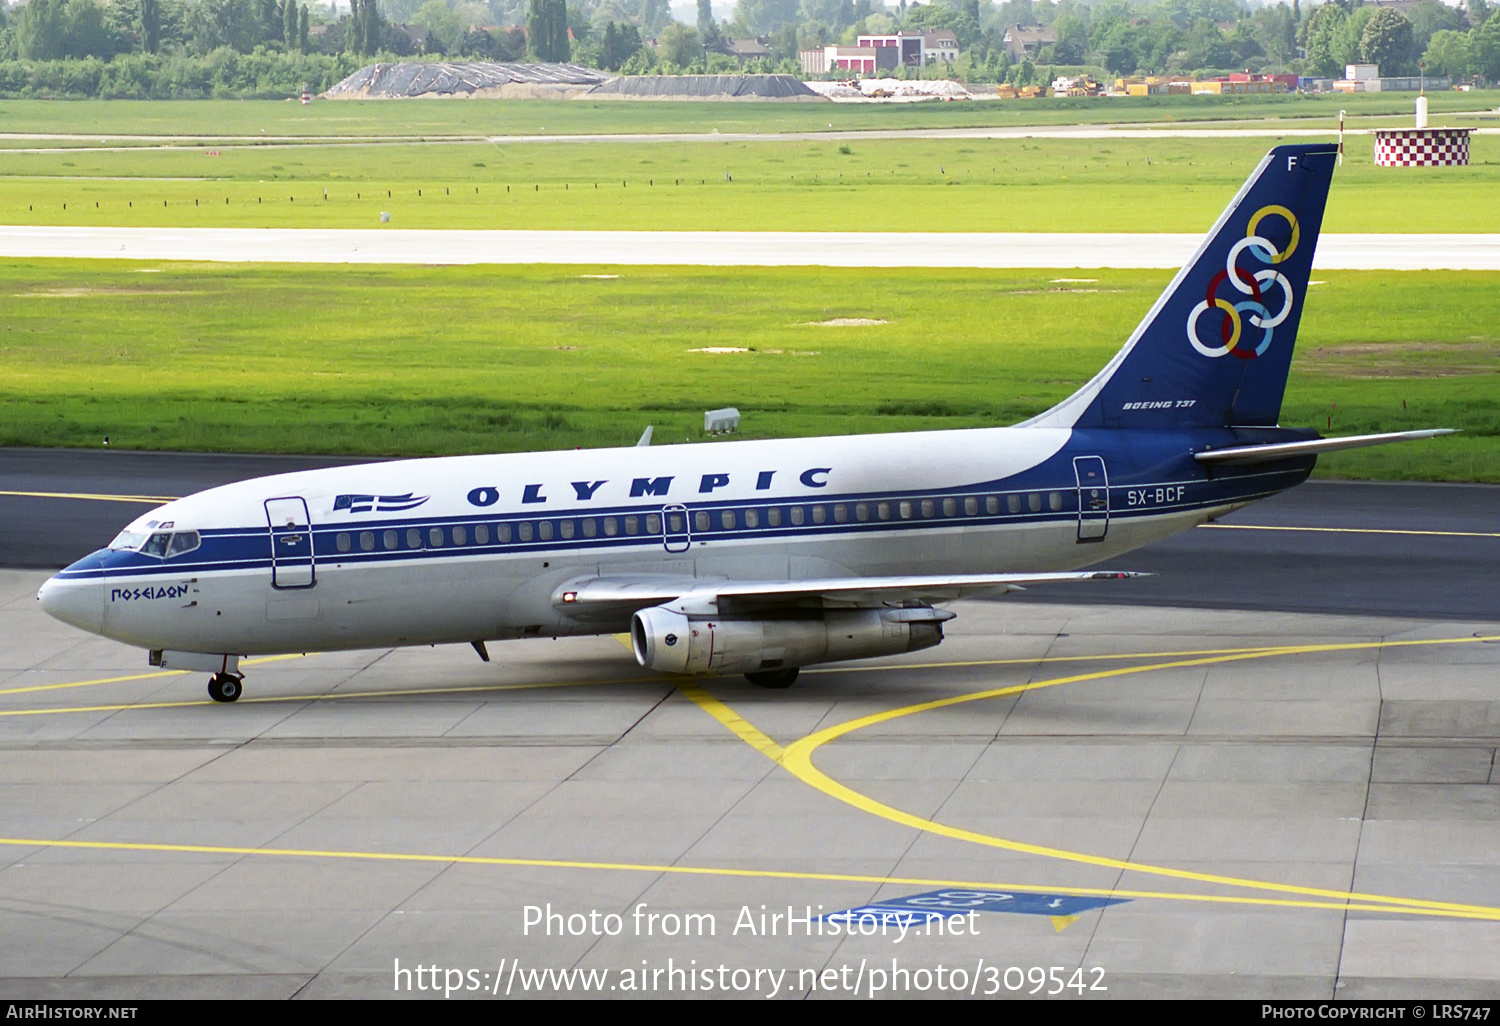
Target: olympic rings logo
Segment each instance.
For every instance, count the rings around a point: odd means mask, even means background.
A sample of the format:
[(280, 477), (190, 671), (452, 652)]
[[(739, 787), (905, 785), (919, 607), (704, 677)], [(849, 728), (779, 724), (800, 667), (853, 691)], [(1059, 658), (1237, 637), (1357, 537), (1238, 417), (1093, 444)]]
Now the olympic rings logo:
[[(1253, 359), (1263, 354), (1270, 345), (1274, 329), (1285, 321), (1292, 309), (1294, 298), (1288, 278), (1272, 267), (1285, 261), (1296, 251), (1300, 238), (1300, 227), (1294, 214), (1282, 205), (1268, 205), (1257, 211), (1249, 220), (1244, 238), (1235, 243), (1228, 253), (1225, 269), (1214, 276), (1209, 283), (1205, 299), (1193, 308), (1186, 322), (1187, 337), (1194, 349), (1204, 357), (1217, 358), (1229, 354), (1241, 359)], [(1255, 233), (1266, 216), (1280, 216), (1290, 225), (1291, 234), (1286, 250), (1282, 253), (1268, 240)], [(1224, 311), (1217, 344), (1205, 344), (1198, 335), (1198, 320), (1211, 308)], [(1266, 303), (1266, 292), (1274, 282), (1281, 292), (1281, 307), (1274, 315)], [(1236, 266), (1240, 255), (1247, 252), (1255, 260), (1268, 266), (1252, 273)], [(1236, 302), (1215, 295), (1220, 286), (1227, 282), (1240, 294), (1249, 298)], [(1245, 322), (1263, 333), (1258, 341), (1246, 337)]]

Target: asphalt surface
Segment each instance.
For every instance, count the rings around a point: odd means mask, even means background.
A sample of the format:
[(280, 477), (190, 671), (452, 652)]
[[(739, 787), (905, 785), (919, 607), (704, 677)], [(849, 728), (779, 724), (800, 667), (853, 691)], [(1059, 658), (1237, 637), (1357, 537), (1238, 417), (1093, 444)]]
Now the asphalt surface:
[[(1110, 562), (1112, 568), (1152, 572), (1156, 576), (1093, 588), (1088, 599), (1098, 603), (1493, 621), (1500, 609), (1500, 486), (1313, 481), (1224, 518), (1219, 525), (1195, 529)], [(11, 494), (177, 496), (249, 477), (363, 461), (333, 457), (250, 456), (81, 450), (0, 449), (0, 568), (58, 568), (108, 542), (147, 503)], [(1002, 601), (1078, 602), (1076, 589), (1035, 590)]]
[[(502, 264), (904, 267), (1006, 268), (1177, 268), (1193, 256), (1203, 237), (1193, 233), (694, 232), (479, 230), (165, 228), (0, 226), (0, 256), (15, 258), (69, 258), (200, 261), (455, 265)], [(1319, 238), (1315, 270), (1500, 270), (1500, 234), (1325, 234)]]

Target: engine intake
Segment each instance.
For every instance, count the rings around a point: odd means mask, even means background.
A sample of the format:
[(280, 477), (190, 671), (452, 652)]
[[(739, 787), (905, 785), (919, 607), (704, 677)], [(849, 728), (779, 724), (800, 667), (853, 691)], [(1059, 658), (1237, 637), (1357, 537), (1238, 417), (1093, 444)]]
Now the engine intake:
[(943, 639), (941, 624), (954, 614), (929, 608), (897, 609), (831, 610), (813, 618), (746, 620), (691, 616), (661, 605), (636, 612), (632, 620), (632, 646), (639, 665), (663, 672), (698, 675), (730, 675), (799, 667), (817, 663), (898, 654), (937, 646)]

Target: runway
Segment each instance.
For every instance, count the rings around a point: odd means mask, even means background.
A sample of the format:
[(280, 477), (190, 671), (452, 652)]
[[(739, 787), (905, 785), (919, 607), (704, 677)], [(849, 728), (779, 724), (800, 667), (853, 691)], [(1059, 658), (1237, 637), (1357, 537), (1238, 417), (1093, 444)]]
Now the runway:
[[(486, 665), (466, 645), (253, 660), (244, 699), (230, 707), (209, 702), (200, 676), (151, 669), (141, 653), (52, 622), (33, 599), (45, 569), (0, 569), (0, 990), (11, 999), (177, 997), (434, 997), (397, 970), (436, 966), (455, 997), (639, 993), (676, 997), (1026, 996), (1030, 969), (1060, 967), (1066, 997), (1492, 998), (1500, 978), (1500, 621), (1494, 610), (1500, 488), (1315, 482), (1123, 560), (1161, 575), (1090, 594), (1110, 604), (1075, 605), (1079, 593), (958, 603), (943, 646), (902, 657), (809, 669), (789, 692), (766, 692), (736, 680), (667, 680), (642, 671), (614, 637), (496, 644)], [(329, 460), (0, 449), (0, 564), (62, 562), (110, 535), (151, 498)], [(964, 934), (857, 936), (754, 928), (762, 911), (804, 918), (866, 907), (930, 908), (932, 901), (980, 905)], [(616, 935), (587, 930), (588, 915), (620, 917)]]
[[(1203, 241), (1199, 234), (1053, 233), (697, 232), (318, 229), (223, 229), (0, 226), (0, 257), (305, 263), (462, 265), (505, 264), (783, 266), (982, 268), (1180, 268)], [(1319, 239), (1315, 270), (1500, 270), (1500, 234), (1325, 234)]]

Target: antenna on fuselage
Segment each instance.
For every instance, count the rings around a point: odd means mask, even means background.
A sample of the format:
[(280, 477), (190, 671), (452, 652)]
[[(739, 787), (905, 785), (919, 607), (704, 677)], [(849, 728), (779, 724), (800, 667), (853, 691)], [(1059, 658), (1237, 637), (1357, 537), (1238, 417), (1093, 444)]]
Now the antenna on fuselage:
[(646, 447), (650, 445), (653, 431), (653, 425), (648, 425), (643, 432), (636, 444), (636, 447)]

